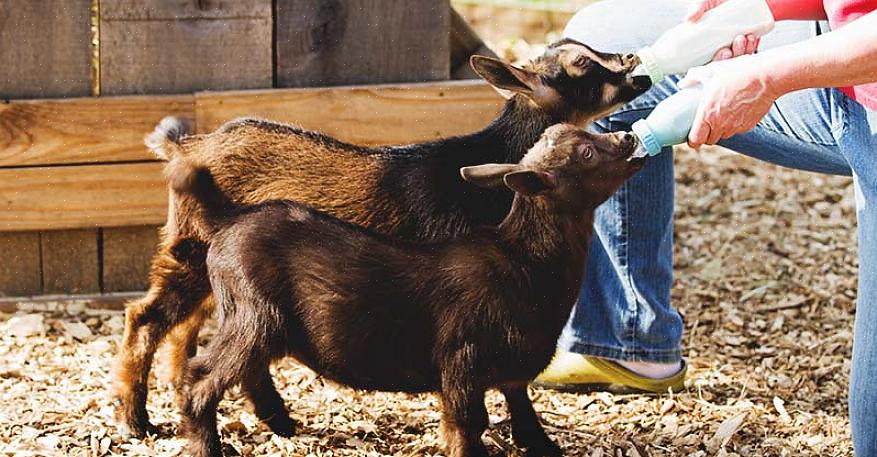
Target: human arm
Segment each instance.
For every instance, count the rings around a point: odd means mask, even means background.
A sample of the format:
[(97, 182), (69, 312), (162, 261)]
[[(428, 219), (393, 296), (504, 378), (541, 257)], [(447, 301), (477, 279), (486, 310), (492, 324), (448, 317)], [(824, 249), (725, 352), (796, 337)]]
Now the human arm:
[(757, 54), (715, 63), (692, 69), (680, 84), (681, 88), (703, 83), (704, 91), (689, 138), (689, 143), (693, 148), (705, 144), (714, 144), (720, 140), (751, 129), (762, 119), (776, 99), (785, 94), (800, 89), (819, 87), (843, 87), (877, 81), (877, 11), (873, 11), (837, 30), (800, 42), (776, 48)]

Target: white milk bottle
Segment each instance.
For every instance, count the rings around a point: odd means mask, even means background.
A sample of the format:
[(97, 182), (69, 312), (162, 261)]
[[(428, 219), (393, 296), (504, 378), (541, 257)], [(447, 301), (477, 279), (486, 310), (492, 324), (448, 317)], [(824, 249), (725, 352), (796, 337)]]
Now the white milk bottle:
[(670, 29), (660, 36), (653, 45), (639, 50), (637, 54), (642, 64), (635, 70), (635, 74), (647, 74), (653, 83), (657, 83), (667, 75), (687, 72), (692, 67), (703, 65), (711, 61), (715, 53), (723, 47), (730, 45), (736, 36), (750, 34), (761, 37), (773, 29), (775, 20), (766, 0), (729, 0), (704, 14), (697, 22), (692, 23), (687, 21)]

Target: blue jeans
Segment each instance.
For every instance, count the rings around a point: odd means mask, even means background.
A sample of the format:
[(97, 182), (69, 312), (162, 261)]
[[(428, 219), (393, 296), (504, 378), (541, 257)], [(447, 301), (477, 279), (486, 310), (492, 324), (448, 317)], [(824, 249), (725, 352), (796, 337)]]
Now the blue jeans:
[[(598, 210), (587, 273), (579, 300), (559, 341), (560, 349), (607, 358), (670, 363), (681, 359), (682, 318), (671, 305), (674, 176), (672, 151), (668, 148), (661, 154), (648, 160), (647, 165)], [(860, 265), (850, 393), (850, 411), (855, 449), (860, 456), (877, 456), (877, 397), (877, 115), (834, 89), (813, 89), (792, 93), (780, 98), (765, 118), (752, 130), (719, 143), (725, 147), (775, 164), (815, 172), (853, 176), (856, 195)], [(568, 24), (565, 34), (603, 51), (630, 52), (653, 43), (662, 32), (682, 20), (688, 3), (684, 1), (605, 0), (583, 9)], [(647, 116), (658, 103), (675, 92), (677, 77), (668, 78), (634, 101), (594, 125), (598, 131), (629, 130), (632, 123)], [(812, 22), (779, 23), (776, 30), (762, 40), (762, 49), (809, 38), (820, 31), (820, 25)]]

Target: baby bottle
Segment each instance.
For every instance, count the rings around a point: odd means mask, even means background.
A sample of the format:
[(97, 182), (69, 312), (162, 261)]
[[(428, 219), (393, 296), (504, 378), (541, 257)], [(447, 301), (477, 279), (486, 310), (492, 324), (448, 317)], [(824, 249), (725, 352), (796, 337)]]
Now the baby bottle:
[(750, 34), (761, 37), (773, 29), (775, 20), (767, 0), (729, 0), (704, 14), (698, 21), (693, 23), (686, 21), (670, 29), (660, 36), (652, 46), (645, 47), (637, 52), (642, 64), (635, 70), (635, 74), (648, 75), (654, 84), (668, 75), (687, 72), (691, 68), (708, 63), (719, 49), (729, 45), (736, 36)]
[(632, 131), (639, 140), (639, 150), (634, 153), (634, 157), (654, 156), (661, 152), (662, 147), (680, 144), (686, 141), (693, 124), (703, 87), (698, 85), (680, 91), (659, 103), (647, 118), (635, 122), (632, 126)]

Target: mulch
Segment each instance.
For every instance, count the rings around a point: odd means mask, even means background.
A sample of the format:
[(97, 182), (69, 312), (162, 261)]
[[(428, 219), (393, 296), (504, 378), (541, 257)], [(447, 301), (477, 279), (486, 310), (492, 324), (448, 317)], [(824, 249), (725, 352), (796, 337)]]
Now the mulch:
[[(715, 149), (697, 152), (682, 149), (677, 154), (676, 283), (672, 297), (685, 318), (684, 353), (691, 367), (684, 392), (661, 395), (618, 395), (602, 392), (575, 394), (531, 388), (531, 394), (549, 433), (570, 456), (853, 456), (846, 407), (856, 284), (855, 215), (851, 180), (782, 169)], [(149, 399), (149, 411), (164, 435), (140, 440), (123, 440), (114, 426), (108, 386), (124, 318), (120, 312), (90, 309), (71, 301), (59, 307), (66, 311), (2, 315), (0, 326), (0, 455), (28, 456), (179, 455), (185, 441), (174, 436), (178, 419), (169, 385), (157, 378)], [(435, 396), (364, 392), (329, 383), (288, 359), (274, 367), (275, 378), (295, 418), (302, 424), (298, 437), (276, 437), (258, 422), (236, 389), (221, 403), (219, 423), (230, 455), (357, 456), (441, 456), (438, 437), (439, 405)], [(487, 399), (492, 424), (484, 439), (496, 454), (522, 455), (513, 447), (502, 397), (492, 392)]]

